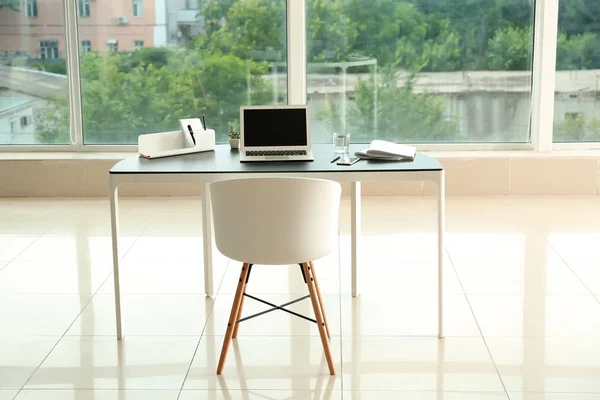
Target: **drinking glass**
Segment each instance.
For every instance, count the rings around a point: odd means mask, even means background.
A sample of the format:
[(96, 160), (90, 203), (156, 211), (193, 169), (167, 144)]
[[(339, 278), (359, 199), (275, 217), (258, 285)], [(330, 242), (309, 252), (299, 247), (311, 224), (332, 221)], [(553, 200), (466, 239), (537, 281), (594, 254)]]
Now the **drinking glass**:
[(350, 137), (350, 133), (346, 132), (340, 133), (333, 133), (333, 143), (334, 153), (341, 154), (345, 154), (349, 153)]

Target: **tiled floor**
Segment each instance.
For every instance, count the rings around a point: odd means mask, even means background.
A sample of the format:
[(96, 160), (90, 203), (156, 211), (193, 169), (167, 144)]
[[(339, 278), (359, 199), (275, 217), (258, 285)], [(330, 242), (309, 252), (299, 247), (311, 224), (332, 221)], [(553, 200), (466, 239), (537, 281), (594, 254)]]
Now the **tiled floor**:
[[(396, 399), (435, 400), (600, 400), (600, 202), (597, 197), (448, 198), (445, 282), (445, 340), (436, 339), (436, 283), (435, 199), (410, 197), (366, 197), (363, 203), (363, 294), (357, 298), (350, 297), (349, 262), (349, 203), (345, 198), (342, 203), (339, 248), (317, 264), (332, 335), (331, 344), (338, 375), (329, 376), (316, 326), (284, 313), (272, 313), (243, 323), (233, 345), (222, 377), (214, 373), (240, 268), (220, 255), (215, 256), (214, 283), (219, 292), (214, 299), (203, 296), (200, 200), (191, 198), (151, 199), (124, 199), (121, 203), (121, 278), (125, 340), (116, 341), (108, 205), (106, 200), (0, 199), (0, 400), (189, 400), (200, 399), (389, 400)], [(298, 267), (257, 266), (253, 271), (248, 291), (280, 304), (306, 292)], [(310, 302), (293, 304), (294, 311), (311, 314)], [(263, 305), (246, 301), (246, 313), (264, 310)]]

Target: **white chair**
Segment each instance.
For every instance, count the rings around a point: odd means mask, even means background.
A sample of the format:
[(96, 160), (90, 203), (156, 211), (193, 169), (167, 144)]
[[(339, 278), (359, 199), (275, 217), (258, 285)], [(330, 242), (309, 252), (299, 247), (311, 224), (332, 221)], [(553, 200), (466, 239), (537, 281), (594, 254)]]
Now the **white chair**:
[[(300, 178), (254, 178), (222, 181), (210, 184), (211, 199), (213, 210), (216, 246), (222, 254), (229, 258), (243, 263), (216, 374), (221, 374), (232, 338), (236, 338), (240, 322), (264, 313), (242, 318), (243, 297), (250, 297), (272, 306), (272, 310), (281, 310), (317, 323), (330, 373), (334, 376), (335, 370), (328, 340), (330, 334), (313, 261), (330, 253), (336, 239), (338, 226), (338, 216), (341, 188), (338, 183), (323, 180)], [(265, 265), (300, 265), (304, 279), (308, 287), (309, 295), (279, 307), (244, 293), (254, 264)], [(285, 306), (310, 297), (316, 319), (311, 319), (284, 308)]]

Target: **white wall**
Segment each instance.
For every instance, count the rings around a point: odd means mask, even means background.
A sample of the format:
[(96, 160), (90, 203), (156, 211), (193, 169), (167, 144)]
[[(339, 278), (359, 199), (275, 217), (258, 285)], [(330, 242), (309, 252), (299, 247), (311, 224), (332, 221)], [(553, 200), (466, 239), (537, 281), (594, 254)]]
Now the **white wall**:
[[(0, 113), (0, 144), (36, 144), (35, 127), (35, 120), (31, 118), (32, 123), (26, 126), (21, 126), (21, 117), (33, 117), (34, 115), (34, 104), (33, 102), (23, 106), (14, 108), (10, 110)], [(16, 135), (11, 133), (11, 121), (16, 119), (17, 131)]]

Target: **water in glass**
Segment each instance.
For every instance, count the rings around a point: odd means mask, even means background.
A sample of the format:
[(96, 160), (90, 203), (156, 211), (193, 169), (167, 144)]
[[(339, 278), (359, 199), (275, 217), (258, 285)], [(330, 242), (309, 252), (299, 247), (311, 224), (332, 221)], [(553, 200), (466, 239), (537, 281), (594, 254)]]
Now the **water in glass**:
[(334, 133), (333, 136), (333, 142), (334, 152), (342, 154), (343, 153), (348, 153), (349, 151), (350, 137), (350, 133), (349, 133), (343, 132), (345, 133)]

